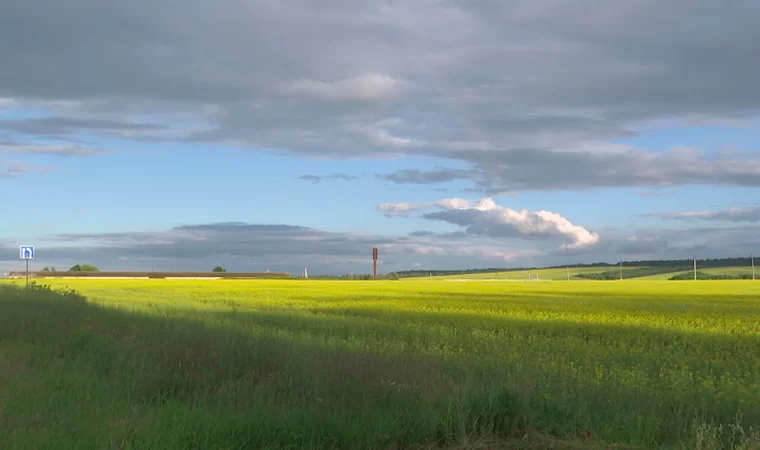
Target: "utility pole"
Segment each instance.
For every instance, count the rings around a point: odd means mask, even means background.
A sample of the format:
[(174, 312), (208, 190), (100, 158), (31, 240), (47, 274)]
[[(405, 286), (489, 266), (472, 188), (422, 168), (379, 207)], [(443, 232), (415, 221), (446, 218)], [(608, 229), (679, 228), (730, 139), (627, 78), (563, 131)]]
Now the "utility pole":
[(694, 279), (696, 282), (697, 278), (697, 268), (696, 257), (697, 256), (693, 255), (693, 271)]
[(754, 257), (755, 256), (751, 255), (751, 260), (752, 276), (752, 280), (755, 280), (755, 272)]
[(622, 261), (620, 263), (620, 278), (621, 282), (623, 280), (623, 276)]
[(373, 248), (373, 280), (377, 280), (377, 266), (378, 254), (378, 250), (377, 248)]
[(567, 281), (571, 280), (570, 279), (569, 266), (565, 269), (567, 269)]

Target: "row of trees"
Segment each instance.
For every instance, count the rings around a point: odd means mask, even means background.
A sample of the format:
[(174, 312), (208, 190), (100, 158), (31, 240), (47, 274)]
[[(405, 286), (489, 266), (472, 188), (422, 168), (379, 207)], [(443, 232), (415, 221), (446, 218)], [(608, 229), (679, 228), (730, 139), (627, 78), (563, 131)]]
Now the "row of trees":
[[(77, 264), (73, 266), (67, 271), (72, 272), (77, 272), (81, 271), (88, 272), (98, 272), (101, 270), (94, 265), (90, 264)], [(44, 272), (55, 272), (58, 270), (53, 266), (46, 266), (41, 270)]]
[[(697, 280), (725, 280), (748, 279), (753, 279), (751, 274), (715, 274), (707, 273), (700, 271), (695, 272), (697, 276)], [(694, 271), (688, 271), (673, 276), (668, 279), (671, 280), (694, 280)]]

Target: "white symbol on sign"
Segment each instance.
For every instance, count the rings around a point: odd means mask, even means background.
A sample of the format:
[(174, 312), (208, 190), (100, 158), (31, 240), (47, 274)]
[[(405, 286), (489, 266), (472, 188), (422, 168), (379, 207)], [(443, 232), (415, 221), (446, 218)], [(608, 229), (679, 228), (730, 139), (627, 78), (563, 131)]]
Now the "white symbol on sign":
[(35, 246), (31, 245), (23, 245), (21, 246), (20, 247), (20, 258), (23, 259), (27, 260), (34, 259), (35, 255)]

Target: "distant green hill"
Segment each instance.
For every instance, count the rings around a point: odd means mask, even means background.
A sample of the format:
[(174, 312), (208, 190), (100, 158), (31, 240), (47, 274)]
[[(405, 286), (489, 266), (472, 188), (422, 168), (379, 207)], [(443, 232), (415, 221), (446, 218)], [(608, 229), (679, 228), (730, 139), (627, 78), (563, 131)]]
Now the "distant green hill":
[[(547, 280), (567, 280), (569, 275), (570, 280), (574, 279), (589, 278), (594, 275), (606, 272), (611, 268), (607, 267), (563, 267), (561, 268), (525, 269), (483, 273), (463, 273), (452, 275), (439, 276), (438, 279), (461, 279), (484, 280), (492, 279), (511, 280), (526, 280), (530, 279)], [(624, 278), (630, 278), (625, 274), (638, 268), (623, 268)], [(620, 270), (617, 270), (617, 275), (619, 279)]]
[(560, 269), (565, 270), (569, 267), (571, 270), (580, 268), (584, 269), (591, 268), (600, 268), (602, 269), (615, 266), (614, 264), (604, 263), (594, 263), (592, 264), (578, 264), (567, 266), (532, 267), (510, 268), (492, 268), (470, 269), (440, 270), (416, 270), (400, 271), (396, 272), (400, 278), (427, 277), (435, 277), (461, 275), (496, 274), (515, 272), (522, 272), (553, 269)]
[[(498, 268), (455, 270), (417, 270), (396, 272), (400, 278), (427, 277), (477, 279), (527, 279), (564, 280), (568, 278), (573, 279), (606, 280), (617, 280), (621, 278), (621, 263), (606, 263), (600, 262), (587, 265), (578, 264), (569, 266), (553, 266), (542, 268)], [(691, 275), (693, 280), (693, 260), (686, 259), (682, 260), (658, 260), (622, 261), (622, 279), (648, 279), (653, 280), (686, 279)], [(752, 278), (751, 258), (723, 258), (721, 259), (705, 259), (697, 260), (697, 269), (703, 273), (702, 279), (741, 279)]]

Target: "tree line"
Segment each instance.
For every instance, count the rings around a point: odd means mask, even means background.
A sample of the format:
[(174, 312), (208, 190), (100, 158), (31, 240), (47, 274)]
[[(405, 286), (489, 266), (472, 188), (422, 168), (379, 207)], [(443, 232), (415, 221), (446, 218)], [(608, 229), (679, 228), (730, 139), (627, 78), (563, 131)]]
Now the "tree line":
[[(69, 269), (68, 272), (98, 272), (101, 270), (97, 266), (90, 264), (76, 264)], [(58, 270), (53, 266), (45, 266), (42, 270), (42, 272), (55, 272)]]

